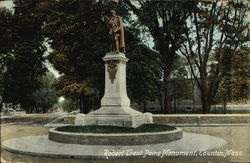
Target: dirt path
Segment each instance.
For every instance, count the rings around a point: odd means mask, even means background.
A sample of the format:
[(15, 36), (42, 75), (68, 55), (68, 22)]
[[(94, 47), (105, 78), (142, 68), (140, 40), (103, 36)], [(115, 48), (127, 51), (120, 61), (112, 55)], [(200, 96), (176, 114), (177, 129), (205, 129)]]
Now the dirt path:
[(243, 154), (243, 156), (233, 157), (232, 156), (230, 160), (233, 162), (250, 162), (250, 126), (235, 126), (231, 127), (183, 127), (184, 131), (196, 133), (208, 134), (209, 135), (220, 137), (226, 140), (229, 143), (223, 148), (226, 150), (231, 150), (235, 152), (242, 152)]

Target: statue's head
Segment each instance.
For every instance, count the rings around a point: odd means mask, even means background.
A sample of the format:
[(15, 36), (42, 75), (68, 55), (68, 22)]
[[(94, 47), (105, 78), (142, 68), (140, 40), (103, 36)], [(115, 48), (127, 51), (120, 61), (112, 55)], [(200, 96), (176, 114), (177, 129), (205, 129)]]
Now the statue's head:
[(112, 16), (116, 15), (116, 11), (114, 10), (112, 10), (110, 11)]

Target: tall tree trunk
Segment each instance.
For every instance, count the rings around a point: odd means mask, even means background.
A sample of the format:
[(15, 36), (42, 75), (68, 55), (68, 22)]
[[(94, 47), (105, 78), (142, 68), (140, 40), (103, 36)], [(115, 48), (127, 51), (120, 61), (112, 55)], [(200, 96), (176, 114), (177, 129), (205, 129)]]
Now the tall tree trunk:
[(226, 104), (227, 106), (226, 98), (223, 98), (223, 113), (226, 114), (227, 109)]
[(171, 99), (171, 97), (170, 96), (167, 88), (165, 88), (164, 95), (165, 93), (164, 98), (164, 113), (169, 114), (173, 113), (172, 112)]
[(82, 94), (80, 96), (79, 103), (80, 109), (80, 113), (86, 114), (84, 112), (84, 103), (83, 105), (84, 101), (84, 98)]
[(144, 114), (146, 111), (147, 103), (145, 102), (143, 102), (143, 110)]
[(172, 112), (171, 99), (169, 85), (168, 81), (166, 79), (164, 82), (165, 87), (164, 88), (164, 113), (170, 114), (174, 113)]
[(42, 109), (44, 114), (45, 112), (46, 114), (46, 107), (44, 107)]
[(160, 105), (160, 111), (164, 112), (163, 111), (163, 107), (162, 96), (160, 96), (159, 98), (158, 96), (158, 100)]
[(26, 113), (29, 114), (31, 113), (31, 108), (26, 106), (27, 110), (26, 108)]
[(176, 113), (177, 112), (176, 105), (176, 82), (175, 78), (176, 78), (174, 73), (174, 77), (173, 90), (173, 98), (174, 106), (173, 104), (174, 109), (173, 107), (173, 113)]
[(192, 88), (192, 102), (193, 112), (194, 114), (196, 110), (196, 106), (195, 93), (195, 80), (194, 82), (192, 78), (191, 80)]
[(209, 102), (207, 94), (205, 92), (201, 92), (201, 96), (202, 106), (202, 110), (203, 114), (205, 114), (209, 113), (211, 106), (210, 102)]
[(80, 99), (81, 111), (81, 113), (85, 114), (89, 113), (90, 109), (89, 97), (87, 96), (82, 95)]
[(200, 75), (201, 76), (200, 81), (200, 89), (201, 93), (202, 107), (203, 114), (205, 114), (209, 113), (211, 106), (211, 102), (212, 104), (210, 96), (211, 95), (208, 89), (208, 85), (207, 70), (206, 64), (201, 64), (201, 68)]

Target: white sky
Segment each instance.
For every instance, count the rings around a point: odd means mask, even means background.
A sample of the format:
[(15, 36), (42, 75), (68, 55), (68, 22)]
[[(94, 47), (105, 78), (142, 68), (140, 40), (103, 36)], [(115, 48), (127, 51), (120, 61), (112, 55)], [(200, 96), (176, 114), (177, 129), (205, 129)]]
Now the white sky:
[(11, 9), (14, 5), (12, 1), (1, 1), (0, 3), (0, 7), (5, 7)]

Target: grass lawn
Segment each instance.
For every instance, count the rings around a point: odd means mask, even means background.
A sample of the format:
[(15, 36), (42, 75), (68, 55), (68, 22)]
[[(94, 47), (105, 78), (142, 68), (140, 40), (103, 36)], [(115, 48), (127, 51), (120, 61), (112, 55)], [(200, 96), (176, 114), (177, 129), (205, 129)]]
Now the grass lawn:
[(83, 126), (65, 126), (56, 128), (57, 131), (69, 132), (80, 133), (137, 133), (154, 132), (158, 132), (171, 131), (176, 129), (176, 128), (171, 126), (160, 124), (145, 124), (135, 128), (129, 127), (110, 126), (99, 126), (95, 125)]

